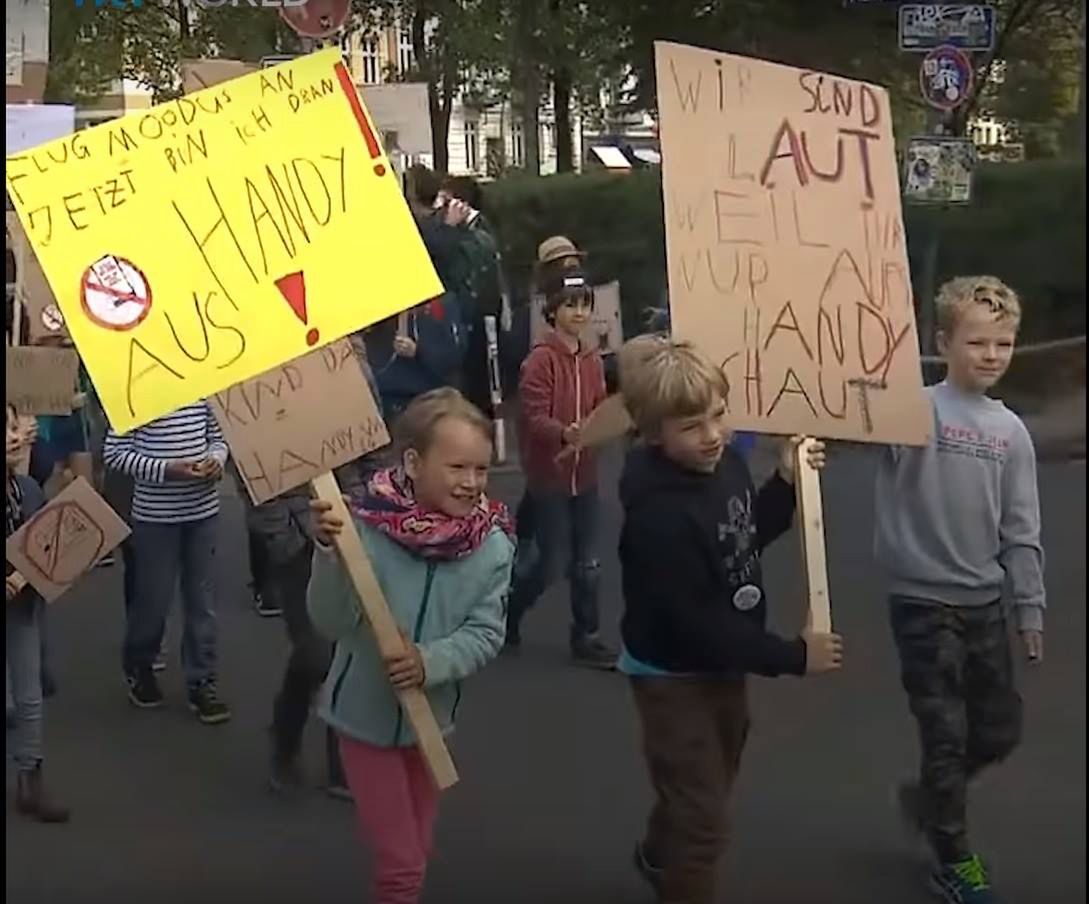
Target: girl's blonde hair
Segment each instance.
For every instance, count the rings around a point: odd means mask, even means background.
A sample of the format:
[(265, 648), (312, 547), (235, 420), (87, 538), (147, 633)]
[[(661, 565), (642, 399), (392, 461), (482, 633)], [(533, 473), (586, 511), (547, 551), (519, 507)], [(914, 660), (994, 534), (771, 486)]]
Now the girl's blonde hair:
[(689, 343), (661, 337), (647, 336), (632, 340), (627, 355), (618, 361), (620, 372), (620, 389), (627, 408), (641, 435), (651, 438), (658, 436), (664, 421), (670, 418), (697, 416), (704, 413), (719, 399), (728, 404), (729, 384), (721, 369), (715, 366)]
[(994, 276), (955, 277), (940, 287), (935, 301), (938, 327), (943, 333), (952, 334), (965, 310), (977, 305), (985, 306), (993, 314), (996, 321), (1011, 320), (1018, 326), (1021, 318), (1021, 304), (1016, 292)]
[(491, 443), (492, 439), (492, 422), (456, 389), (449, 387), (441, 387), (417, 396), (397, 419), (393, 428), (395, 450), (398, 457), (410, 448), (423, 456), (431, 446), (439, 422), (447, 418), (456, 418), (468, 424), (475, 429)]

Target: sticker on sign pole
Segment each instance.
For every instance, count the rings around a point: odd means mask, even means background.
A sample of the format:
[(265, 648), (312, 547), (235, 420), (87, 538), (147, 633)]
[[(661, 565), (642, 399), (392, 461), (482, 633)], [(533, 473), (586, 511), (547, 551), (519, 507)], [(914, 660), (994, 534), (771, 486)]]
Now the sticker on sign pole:
[(81, 299), (83, 310), (91, 321), (100, 327), (117, 331), (124, 331), (134, 328), (146, 318), (152, 303), (151, 289), (144, 274), (128, 260), (107, 254), (86, 269), (81, 280)]
[(971, 95), (974, 78), (974, 73), (970, 59), (965, 53), (952, 46), (943, 46), (933, 50), (924, 57), (920, 70), (920, 87), (923, 98), (931, 106), (944, 111), (951, 111), (966, 103)]

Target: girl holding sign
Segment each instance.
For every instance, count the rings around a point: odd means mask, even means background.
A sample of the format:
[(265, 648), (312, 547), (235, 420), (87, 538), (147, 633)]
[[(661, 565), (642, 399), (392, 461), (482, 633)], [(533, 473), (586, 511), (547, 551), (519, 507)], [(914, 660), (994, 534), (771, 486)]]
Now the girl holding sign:
[[(337, 644), (323, 693), (320, 715), (339, 735), (343, 766), (356, 805), (361, 832), (374, 851), (374, 904), (416, 904), (421, 893), (438, 806), (438, 792), (397, 701), (395, 689), (423, 688), (442, 730), (451, 732), (463, 680), (499, 654), (504, 638), (505, 605), (514, 551), (507, 508), (483, 495), (493, 453), (490, 421), (455, 390), (446, 387), (421, 395), (408, 406), (395, 427), (401, 465), (372, 475), (364, 493), (352, 498), (353, 525), (372, 561), (381, 588), (406, 641), (404, 653), (383, 662), (375, 638), (363, 623), (359, 602), (345, 569), (332, 555), (315, 556), (307, 606), (316, 628)], [(329, 503), (313, 501), (319, 544), (329, 544), (344, 525), (330, 513)]]

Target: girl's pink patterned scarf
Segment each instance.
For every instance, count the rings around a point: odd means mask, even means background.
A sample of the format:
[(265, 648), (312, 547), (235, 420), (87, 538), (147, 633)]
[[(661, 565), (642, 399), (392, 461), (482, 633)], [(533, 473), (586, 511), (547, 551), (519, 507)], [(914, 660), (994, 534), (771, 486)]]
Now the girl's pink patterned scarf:
[(400, 467), (377, 471), (368, 481), (365, 490), (352, 498), (351, 509), (354, 515), (422, 558), (440, 560), (458, 560), (476, 551), (496, 526), (513, 538), (513, 527), (507, 508), (503, 503), (491, 501), (483, 495), (471, 512), (465, 517), (453, 517), (441, 512), (422, 508), (415, 499), (411, 481)]

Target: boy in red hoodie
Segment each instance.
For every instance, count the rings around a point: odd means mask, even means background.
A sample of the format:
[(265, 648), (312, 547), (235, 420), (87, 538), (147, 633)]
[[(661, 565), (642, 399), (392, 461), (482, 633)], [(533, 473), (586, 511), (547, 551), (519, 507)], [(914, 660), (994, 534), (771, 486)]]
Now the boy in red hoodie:
[(606, 395), (602, 358), (596, 347), (584, 347), (579, 339), (593, 309), (593, 292), (581, 268), (551, 274), (544, 285), (546, 319), (553, 328), (525, 359), (520, 378), (522, 463), (535, 514), (535, 532), (539, 555), (533, 566), (515, 579), (509, 604), (506, 643), (510, 649), (520, 646), (520, 619), (557, 577), (568, 558), (571, 589), (572, 624), (569, 643), (575, 664), (604, 669), (614, 669), (617, 655), (599, 639), (598, 570), (595, 550), (598, 510), (596, 463), (592, 452), (580, 448), (580, 425)]

